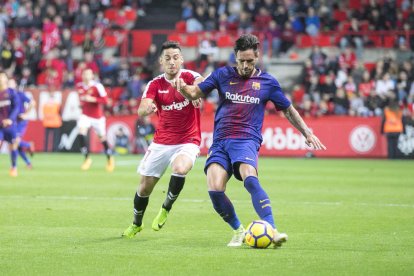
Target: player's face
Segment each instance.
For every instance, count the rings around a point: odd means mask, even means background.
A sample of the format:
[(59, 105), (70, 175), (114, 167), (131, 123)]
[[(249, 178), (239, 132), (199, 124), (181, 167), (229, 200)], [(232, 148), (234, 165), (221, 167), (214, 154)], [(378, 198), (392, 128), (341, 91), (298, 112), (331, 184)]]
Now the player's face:
[(94, 79), (94, 74), (92, 70), (88, 69), (87, 69), (83, 71), (82, 76), (83, 82), (87, 83)]
[(254, 49), (248, 49), (250, 50), (242, 51), (238, 51), (236, 55), (237, 70), (240, 76), (244, 78), (249, 78), (254, 73), (256, 64), (258, 59), (258, 53), (253, 50)]
[(160, 63), (162, 66), (165, 73), (171, 77), (175, 77), (175, 76), (179, 71), (183, 62), (183, 58), (180, 50), (179, 49), (175, 49), (169, 48), (171, 49), (165, 49), (162, 54), (160, 58)]

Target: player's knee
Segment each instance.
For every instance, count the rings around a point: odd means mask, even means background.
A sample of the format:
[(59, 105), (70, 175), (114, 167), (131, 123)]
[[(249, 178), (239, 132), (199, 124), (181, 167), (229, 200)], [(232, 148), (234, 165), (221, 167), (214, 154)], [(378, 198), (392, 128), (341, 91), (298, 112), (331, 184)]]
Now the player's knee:
[(181, 175), (185, 175), (191, 170), (192, 166), (191, 164), (181, 163), (177, 164), (173, 164), (172, 167), (172, 172), (175, 174)]

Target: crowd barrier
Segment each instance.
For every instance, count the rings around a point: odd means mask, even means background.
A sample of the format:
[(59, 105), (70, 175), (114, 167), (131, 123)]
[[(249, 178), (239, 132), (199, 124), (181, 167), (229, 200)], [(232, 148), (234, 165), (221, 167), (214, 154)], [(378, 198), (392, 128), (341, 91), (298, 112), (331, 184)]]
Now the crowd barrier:
[[(305, 118), (306, 122), (313, 131), (327, 147), (327, 151), (313, 151), (306, 146), (304, 137), (284, 118), (274, 115), (269, 115), (265, 117), (262, 131), (263, 143), (260, 152), (261, 156), (285, 156), (296, 157), (309, 156), (311, 152), (315, 157), (385, 158), (387, 154), (386, 138), (380, 133), (381, 117), (348, 117), (330, 116), (318, 118)], [(76, 120), (80, 113), (79, 106), (79, 100), (75, 91), (65, 91), (64, 93), (56, 92), (62, 103), (62, 115), (64, 122), (60, 132), (59, 151), (80, 151), (77, 142), (77, 133)], [(30, 91), (38, 103), (37, 109), (33, 111), (25, 139), (34, 141), (38, 151), (43, 151), (44, 129), (41, 122), (42, 116), (42, 107), (47, 98), (47, 91), (37, 90)], [(107, 119), (108, 142), (113, 145), (116, 131), (121, 127), (129, 137), (131, 145), (135, 142), (135, 124), (138, 116), (114, 116)], [(214, 114), (202, 114), (201, 123), (202, 134), (201, 149), (201, 154), (206, 155), (213, 138)], [(414, 126), (406, 125), (406, 135), (401, 135), (399, 144), (400, 158), (414, 158)], [(90, 148), (92, 152), (101, 152), (102, 148), (96, 136), (93, 132), (90, 136)], [(157, 117), (153, 116), (153, 123), (157, 125)]]

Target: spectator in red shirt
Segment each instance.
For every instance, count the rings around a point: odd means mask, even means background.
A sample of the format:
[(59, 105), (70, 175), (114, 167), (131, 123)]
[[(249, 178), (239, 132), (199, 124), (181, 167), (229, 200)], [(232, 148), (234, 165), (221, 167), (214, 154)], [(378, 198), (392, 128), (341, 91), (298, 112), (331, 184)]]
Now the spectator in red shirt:
[(355, 67), (357, 60), (356, 56), (354, 52), (350, 46), (348, 46), (341, 54), (339, 58), (339, 63), (341, 68), (346, 69), (348, 73)]

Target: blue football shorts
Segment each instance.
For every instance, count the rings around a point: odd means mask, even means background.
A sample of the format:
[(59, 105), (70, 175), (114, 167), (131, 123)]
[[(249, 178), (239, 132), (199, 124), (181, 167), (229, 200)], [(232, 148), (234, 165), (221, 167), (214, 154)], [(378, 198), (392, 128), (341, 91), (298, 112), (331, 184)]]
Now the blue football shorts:
[(3, 140), (9, 142), (9, 143), (13, 143), (17, 136), (16, 130), (16, 126), (14, 125), (13, 125), (6, 128), (0, 128), (0, 140), (3, 141)]
[(227, 172), (230, 178), (234, 174), (235, 178), (242, 181), (242, 179), (239, 170), (240, 163), (244, 163), (252, 165), (257, 171), (258, 159), (258, 153), (260, 148), (260, 144), (254, 141), (245, 139), (222, 139), (224, 140), (213, 141), (213, 143), (209, 150), (204, 170), (206, 174), (208, 168), (212, 163), (216, 163), (222, 166)]

